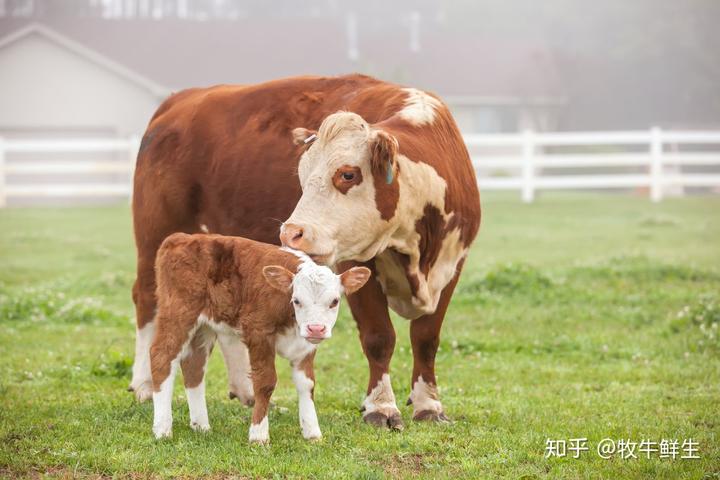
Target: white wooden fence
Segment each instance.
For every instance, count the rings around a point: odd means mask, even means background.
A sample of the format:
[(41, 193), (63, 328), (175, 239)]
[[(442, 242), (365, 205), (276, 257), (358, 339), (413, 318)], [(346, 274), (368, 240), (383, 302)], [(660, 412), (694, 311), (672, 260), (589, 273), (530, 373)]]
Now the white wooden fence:
[[(720, 132), (700, 131), (663, 131), (657, 127), (647, 131), (588, 133), (536, 133), (529, 131), (520, 134), (466, 135), (465, 139), (476, 169), (481, 190), (520, 190), (523, 201), (532, 203), (538, 190), (551, 189), (579, 189), (646, 188), (654, 202), (660, 201), (667, 187), (720, 187), (720, 170), (712, 167), (720, 166)], [(559, 174), (558, 169), (620, 170), (616, 173)], [(701, 173), (683, 173), (683, 167), (711, 167)], [(508, 176), (495, 176), (498, 172), (512, 173)], [(582, 148), (582, 153), (572, 152)]]
[[(538, 190), (577, 189), (636, 188), (647, 189), (653, 201), (660, 201), (667, 187), (720, 187), (720, 140), (720, 132), (687, 131), (665, 131), (655, 128), (648, 131), (591, 133), (536, 133), (529, 131), (519, 134), (467, 134), (465, 138), (476, 169), (481, 190), (520, 190), (523, 201), (532, 203)], [(116, 196), (128, 198), (131, 194), (131, 181), (140, 140), (136, 135), (128, 138), (104, 139), (20, 140), (0, 139), (0, 207), (5, 206), (9, 198), (67, 197), (72, 198)], [(84, 152), (104, 153), (121, 152), (124, 160), (86, 161), (54, 161), (25, 158), (21, 161), (8, 161), (8, 154), (18, 153), (55, 154)], [(14, 175), (29, 178), (56, 174), (76, 178), (101, 173), (121, 173), (122, 181), (103, 183), (76, 182), (72, 183), (19, 183), (7, 179)], [(616, 169), (620, 172), (579, 174), (557, 171), (563, 169)], [(682, 171), (685, 166), (709, 167), (709, 171), (690, 173)], [(579, 153), (571, 150), (584, 149)]]

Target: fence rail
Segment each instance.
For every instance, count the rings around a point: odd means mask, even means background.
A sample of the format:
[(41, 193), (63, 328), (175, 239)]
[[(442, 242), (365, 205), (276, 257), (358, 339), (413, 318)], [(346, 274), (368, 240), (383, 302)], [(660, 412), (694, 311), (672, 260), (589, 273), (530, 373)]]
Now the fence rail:
[[(530, 131), (517, 134), (469, 134), (464, 137), (478, 175), (478, 182), (482, 190), (520, 190), (523, 201), (532, 203), (538, 190), (564, 189), (647, 188), (653, 201), (660, 201), (668, 187), (720, 187), (720, 163), (720, 131), (666, 131), (654, 128), (648, 131), (610, 132), (537, 133)], [(87, 197), (128, 196), (132, 195), (131, 182), (140, 141), (138, 135), (126, 138), (41, 140), (0, 139), (0, 207), (5, 206), (8, 198)], [(49, 160), (45, 157), (33, 159), (29, 154), (45, 155), (60, 154), (115, 153), (122, 153), (120, 160)], [(119, 174), (120, 180), (91, 182), (81, 181), (99, 174)], [(32, 182), (32, 178), (56, 175), (73, 179), (55, 183)], [(706, 167), (706, 172), (683, 171), (683, 167)], [(589, 168), (603, 171), (578, 174), (575, 170)], [(11, 154), (21, 154), (26, 158), (9, 160)], [(24, 181), (9, 180), (16, 176), (22, 177)], [(621, 170), (607, 174), (608, 169)], [(573, 169), (569, 173), (557, 169)]]
[[(663, 131), (657, 127), (648, 131), (588, 133), (537, 133), (529, 131), (518, 134), (478, 135), (465, 135), (465, 141), (470, 150), (481, 190), (520, 190), (523, 201), (532, 203), (538, 190), (549, 189), (582, 189), (647, 188), (653, 201), (660, 201), (668, 187), (720, 187), (720, 170), (701, 172), (683, 172), (682, 166), (707, 167), (720, 166), (720, 132), (708, 131)], [(631, 172), (607, 173), (582, 174), (550, 171), (558, 168), (573, 169), (588, 168), (605, 169), (609, 167), (633, 167)], [(597, 153), (555, 153), (569, 147), (591, 149)], [(497, 171), (514, 171), (514, 175), (502, 177), (494, 176)], [(705, 148), (701, 151), (680, 151), (687, 147)]]

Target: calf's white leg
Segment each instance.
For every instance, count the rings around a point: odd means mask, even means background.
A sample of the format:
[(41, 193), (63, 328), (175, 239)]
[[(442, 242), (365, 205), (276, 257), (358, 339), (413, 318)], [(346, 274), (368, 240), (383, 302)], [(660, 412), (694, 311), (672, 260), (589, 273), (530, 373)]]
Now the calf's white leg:
[(321, 438), (321, 433), (312, 394), (314, 385), (314, 381), (306, 375), (304, 371), (294, 366), (292, 376), (298, 394), (299, 414), (300, 425), (304, 439), (315, 440)]
[(172, 401), (174, 382), (179, 365), (179, 358), (171, 362), (170, 372), (167, 378), (162, 382), (158, 391), (152, 393), (154, 410), (153, 431), (157, 439), (172, 436)]
[(193, 430), (200, 431), (209, 431), (210, 428), (206, 403), (205, 388), (205, 382), (204, 379), (201, 383), (195, 387), (191, 388), (185, 388), (189, 408), (190, 420), (190, 425)]

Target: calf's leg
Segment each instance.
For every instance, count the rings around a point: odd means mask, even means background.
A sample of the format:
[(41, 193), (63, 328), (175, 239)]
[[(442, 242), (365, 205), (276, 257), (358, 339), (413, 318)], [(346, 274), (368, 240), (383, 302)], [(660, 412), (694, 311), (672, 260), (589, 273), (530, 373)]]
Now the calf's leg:
[(150, 362), (153, 390), (152, 394), (154, 409), (153, 431), (157, 439), (172, 436), (172, 400), (174, 380), (180, 363), (183, 348), (189, 339), (189, 337), (198, 315), (187, 315), (183, 318), (168, 318), (160, 308), (157, 318), (156, 333), (150, 349)]
[(411, 321), (410, 330), (414, 364), (412, 378), (412, 388), (408, 403), (413, 405), (413, 420), (448, 421), (438, 396), (435, 372), (435, 359), (439, 343), (441, 326), (460, 273), (461, 265), (460, 265), (455, 276), (443, 290), (436, 311), (431, 314), (422, 316)]
[(302, 360), (293, 364), (292, 376), (298, 395), (299, 419), (302, 432), (304, 438), (310, 440), (317, 440), (321, 438), (321, 433), (314, 403), (314, 386), (315, 382), (314, 367), (314, 360), (315, 352), (312, 352)]
[(200, 431), (210, 431), (205, 392), (205, 375), (207, 360), (212, 348), (216, 335), (210, 328), (203, 326), (196, 331), (187, 349), (187, 354), (180, 362), (182, 369), (185, 389), (190, 415), (190, 425), (193, 430)]
[[(390, 380), (389, 365), (394, 349), (396, 337), (389, 314), (387, 300), (378, 281), (372, 276), (362, 288), (347, 297), (350, 308), (357, 325), (363, 350), (368, 360), (370, 374), (366, 397), (361, 408), (365, 422), (377, 426), (400, 430), (404, 427), (400, 413), (397, 407), (395, 397)], [(351, 265), (341, 265), (338, 270), (344, 270)]]
[(277, 378), (275, 367), (275, 350), (266, 340), (258, 343), (249, 344), (248, 348), (252, 370), (252, 378), (254, 394), (254, 404), (251, 425), (249, 431), (249, 442), (254, 443), (260, 443), (264, 444), (269, 442), (269, 434), (268, 411), (270, 400), (276, 384)]

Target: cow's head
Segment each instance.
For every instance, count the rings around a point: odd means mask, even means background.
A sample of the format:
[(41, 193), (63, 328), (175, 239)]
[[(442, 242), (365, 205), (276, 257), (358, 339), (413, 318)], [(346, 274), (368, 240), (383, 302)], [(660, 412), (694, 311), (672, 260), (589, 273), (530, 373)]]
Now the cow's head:
[[(372, 127), (358, 114), (347, 112), (339, 112), (329, 116), (323, 121), (315, 138), (301, 157), (298, 170), (302, 196), (293, 212), (281, 228), (280, 239), (284, 245), (306, 252), (318, 261), (329, 264), (345, 260), (365, 261), (375, 256), (386, 246), (391, 231), (390, 220), (393, 215), (399, 192), (397, 156), (398, 144), (395, 138), (384, 130)], [(303, 128), (293, 130), (294, 141), (301, 145), (316, 133)]]

